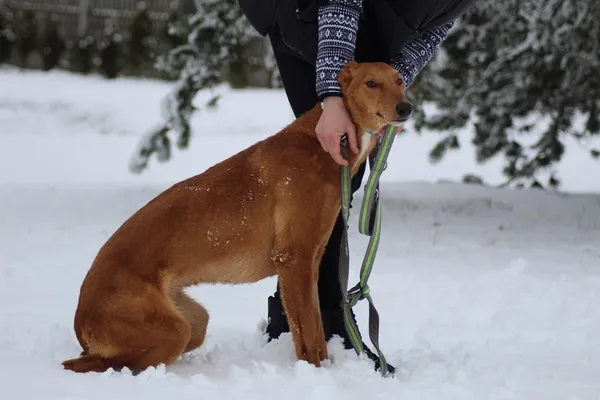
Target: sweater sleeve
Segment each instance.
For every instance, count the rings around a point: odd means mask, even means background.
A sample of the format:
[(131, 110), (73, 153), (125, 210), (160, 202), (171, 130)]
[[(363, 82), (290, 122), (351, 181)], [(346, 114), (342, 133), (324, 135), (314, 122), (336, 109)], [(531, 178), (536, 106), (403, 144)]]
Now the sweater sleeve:
[(425, 33), (420, 37), (410, 42), (402, 48), (402, 50), (391, 60), (390, 65), (400, 72), (404, 81), (405, 87), (408, 88), (413, 82), (415, 78), (432, 57), (439, 48), (442, 42), (446, 37), (449, 31), (454, 24), (453, 21)]
[(357, 33), (360, 15), (362, 11), (362, 0), (330, 0), (327, 4), (319, 8), (318, 15), (318, 45), (316, 61), (316, 90), (320, 99), (332, 95), (341, 96), (341, 89), (337, 79), (339, 73), (344, 65), (354, 59)]

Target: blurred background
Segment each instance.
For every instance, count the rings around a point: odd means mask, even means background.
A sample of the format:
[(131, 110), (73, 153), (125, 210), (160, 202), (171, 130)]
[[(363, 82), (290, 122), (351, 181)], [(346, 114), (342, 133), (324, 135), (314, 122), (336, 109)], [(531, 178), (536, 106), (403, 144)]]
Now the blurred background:
[[(203, 12), (203, 3), (210, 5), (211, 1), (175, 0), (0, 0), (0, 62), (27, 68), (49, 70), (57, 68), (80, 73), (99, 72), (107, 78), (130, 76), (168, 79), (174, 77), (156, 68), (155, 64), (163, 56), (178, 46), (186, 43), (188, 35), (191, 31), (190, 18)], [(230, 82), (246, 86), (270, 86), (271, 82), (266, 76), (264, 71), (253, 71), (247, 68), (242, 71), (237, 71), (224, 78)], [(241, 49), (247, 58), (265, 58), (269, 49), (265, 38), (257, 37)], [(220, 8), (237, 7), (236, 1), (225, 1)], [(262, 65), (268, 71), (274, 67)]]
[[(497, 183), (503, 185), (547, 187), (561, 187), (560, 164), (568, 150), (577, 147), (577, 158), (598, 158), (600, 151), (594, 139), (600, 131), (600, 6), (597, 0), (494, 1), (480, 0), (455, 26), (437, 54), (421, 73), (409, 93), (413, 102), (421, 106), (410, 131), (436, 135), (426, 155), (428, 164), (439, 163), (450, 152), (457, 152), (481, 165), (496, 160)], [(61, 70), (79, 74), (95, 74), (105, 78), (132, 77), (177, 82), (169, 99), (165, 98), (163, 110), (165, 124), (146, 137), (143, 158), (157, 154), (162, 161), (170, 158), (169, 131), (175, 131), (180, 149), (187, 147), (190, 138), (189, 117), (198, 109), (196, 93), (223, 83), (233, 89), (256, 88), (281, 89), (277, 70), (267, 38), (257, 35), (248, 23), (234, 0), (0, 0), (0, 64), (41, 71)], [(217, 108), (219, 96), (209, 98), (207, 105)], [(142, 171), (146, 161), (139, 161), (131, 170)], [(475, 181), (481, 179), (470, 175), (464, 179)], [(468, 147), (469, 153), (459, 151)]]

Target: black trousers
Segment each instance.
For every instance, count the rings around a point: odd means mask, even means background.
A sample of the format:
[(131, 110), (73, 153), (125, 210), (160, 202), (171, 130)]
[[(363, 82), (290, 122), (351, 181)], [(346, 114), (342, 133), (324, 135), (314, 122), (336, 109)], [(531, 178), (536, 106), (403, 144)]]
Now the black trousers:
[[(327, 341), (334, 334), (347, 338), (343, 321), (341, 305), (342, 295), (338, 274), (339, 257), (341, 242), (345, 229), (342, 216), (340, 212), (324, 252), (319, 272), (318, 292), (324, 327)], [(269, 35), (283, 83), (286, 95), (296, 117), (311, 109), (318, 101), (315, 85), (316, 79), (316, 71), (314, 66), (287, 48), (281, 41), (276, 31)], [(267, 332), (271, 338), (277, 338), (281, 333), (290, 331), (280, 300), (279, 287), (276, 292), (269, 300), (269, 324), (267, 328)], [(352, 193), (356, 192), (361, 186), (366, 164), (364, 162), (352, 180)], [(345, 340), (347, 348), (351, 346), (349, 340)]]

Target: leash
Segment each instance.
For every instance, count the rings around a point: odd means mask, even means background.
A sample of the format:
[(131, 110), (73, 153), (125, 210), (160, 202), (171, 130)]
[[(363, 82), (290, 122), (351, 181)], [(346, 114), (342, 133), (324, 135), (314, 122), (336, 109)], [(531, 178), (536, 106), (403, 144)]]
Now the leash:
[[(387, 166), (387, 159), (396, 135), (396, 127), (389, 125), (379, 145), (375, 156), (369, 156), (370, 174), (365, 189), (359, 220), (359, 232), (371, 237), (362, 264), (360, 272), (360, 281), (348, 291), (349, 269), (349, 252), (347, 232), (350, 209), (351, 185), (351, 173), (350, 166), (342, 166), (341, 181), (342, 185), (341, 193), (342, 213), (346, 229), (342, 237), (342, 243), (340, 253), (339, 276), (342, 294), (342, 305), (345, 327), (357, 355), (364, 351), (359, 329), (352, 317), (351, 310), (360, 300), (367, 299), (369, 306), (369, 336), (379, 358), (381, 375), (385, 377), (389, 374), (386, 360), (379, 346), (379, 315), (374, 305), (368, 284), (368, 280), (372, 270), (380, 239), (381, 221), (381, 207), (379, 201), (378, 183), (381, 175)], [(342, 137), (341, 150), (344, 158), (348, 159), (347, 137)]]

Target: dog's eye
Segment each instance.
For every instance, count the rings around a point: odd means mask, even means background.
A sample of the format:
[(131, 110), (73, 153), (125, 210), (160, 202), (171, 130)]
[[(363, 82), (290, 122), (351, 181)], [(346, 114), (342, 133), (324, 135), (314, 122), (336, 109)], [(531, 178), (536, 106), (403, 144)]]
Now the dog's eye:
[(370, 80), (366, 82), (366, 85), (371, 88), (373, 88), (377, 86), (377, 84), (374, 80)]
[(404, 84), (403, 83), (403, 79), (402, 78), (398, 78), (397, 80), (397, 84), (400, 85)]

